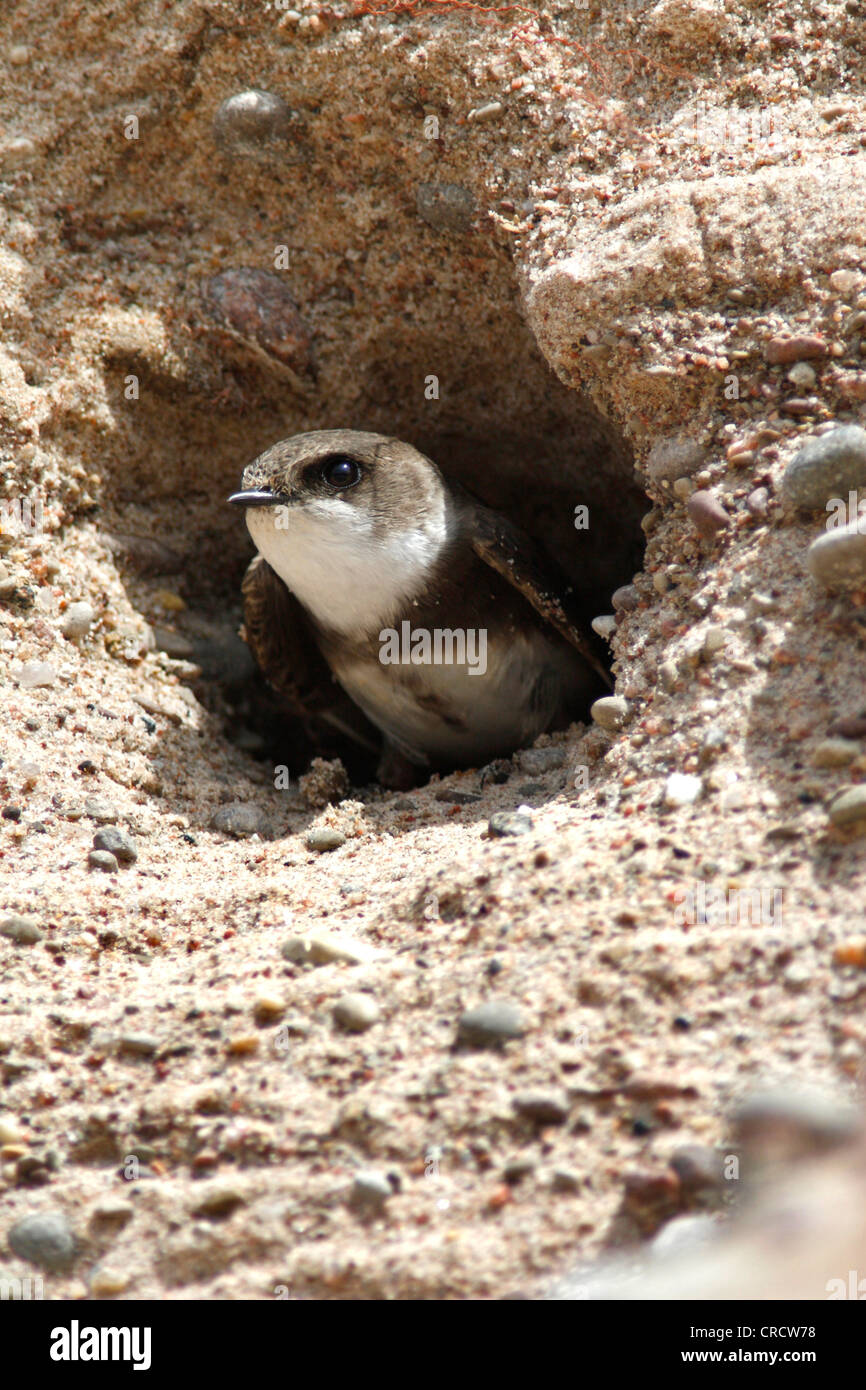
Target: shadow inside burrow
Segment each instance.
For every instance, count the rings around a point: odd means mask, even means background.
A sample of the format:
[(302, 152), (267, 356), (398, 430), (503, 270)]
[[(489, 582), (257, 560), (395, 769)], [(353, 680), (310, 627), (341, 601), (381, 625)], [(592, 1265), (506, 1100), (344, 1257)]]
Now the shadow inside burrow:
[[(192, 688), (203, 705), (220, 719), (225, 737), (261, 763), (287, 768), (292, 779), (305, 771), (313, 758), (342, 759), (353, 787), (365, 787), (375, 779), (382, 736), (358, 711), (346, 712), (345, 698), (321, 661), (324, 683), (334, 688), (333, 710), (288, 717), (280, 698), (270, 690), (237, 637), (243, 618), (239, 585), (255, 552), (242, 520), (224, 503), (248, 461), (278, 439), (310, 429), (348, 427), (394, 435), (411, 442), (477, 498), (523, 528), (567, 590), (586, 630), (594, 616), (611, 612), (610, 594), (640, 568), (644, 538), (640, 522), (650, 503), (634, 478), (633, 461), (625, 441), (586, 399), (562, 386), (543, 361), (527, 329), (516, 318), (508, 352), (503, 358), (484, 345), (452, 364), (447, 401), (427, 401), (419, 389), (424, 363), (438, 360), (435, 336), (416, 335), (411, 359), (391, 341), (374, 343), (363, 373), (363, 408), (336, 419), (324, 400), (285, 403), (274, 398), (274, 388), (255, 364), (233, 370), (243, 393), (258, 405), (245, 416), (243, 431), (233, 420), (214, 451), (199, 418), (190, 426), (176, 393), (153, 383), (147, 398), (157, 403), (160, 430), (173, 423), (191, 459), (208, 458), (208, 469), (191, 469), (185, 478), (157, 472), (136, 443), (137, 459), (117, 481), (104, 516), (106, 530), (163, 536), (181, 558), (171, 581), (188, 607), (159, 620), (158, 593), (165, 583), (155, 575), (127, 574), (130, 597), (157, 629), (161, 641), (202, 669)], [(127, 362), (109, 384), (119, 394)], [(340, 731), (350, 722), (351, 737)]]

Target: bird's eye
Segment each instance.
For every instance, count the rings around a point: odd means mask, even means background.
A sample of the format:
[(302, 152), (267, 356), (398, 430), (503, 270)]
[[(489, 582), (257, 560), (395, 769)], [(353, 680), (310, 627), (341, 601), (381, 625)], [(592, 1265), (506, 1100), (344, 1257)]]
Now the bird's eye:
[(325, 482), (330, 486), (339, 490), (343, 490), (353, 486), (361, 479), (361, 468), (355, 460), (349, 457), (340, 456), (327, 460), (323, 466), (322, 473)]

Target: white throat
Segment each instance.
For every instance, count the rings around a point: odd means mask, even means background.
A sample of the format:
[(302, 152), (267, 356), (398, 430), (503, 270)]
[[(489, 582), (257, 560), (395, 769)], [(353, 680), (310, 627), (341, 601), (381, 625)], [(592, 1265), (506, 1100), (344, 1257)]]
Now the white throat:
[(339, 499), (319, 499), (286, 507), (248, 508), (247, 524), (257, 549), (296, 597), (321, 625), (343, 633), (363, 636), (388, 625), (404, 605), (421, 592), (448, 537), (448, 519), (444, 496), (417, 525), (392, 534), (376, 532), (371, 514)]

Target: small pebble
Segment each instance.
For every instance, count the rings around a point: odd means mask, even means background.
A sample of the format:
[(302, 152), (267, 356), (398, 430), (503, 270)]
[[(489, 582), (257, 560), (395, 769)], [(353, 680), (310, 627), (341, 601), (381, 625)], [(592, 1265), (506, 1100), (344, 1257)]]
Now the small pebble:
[(492, 101), (477, 108), (471, 109), (468, 113), (467, 119), (471, 121), (484, 121), (492, 119), (501, 114), (504, 108), (502, 103), (498, 101)]
[(237, 839), (247, 838), (255, 834), (265, 837), (270, 833), (270, 824), (267, 817), (261, 808), (251, 803), (231, 803), (219, 808), (211, 818), (210, 828), (218, 832), (231, 835)]
[(384, 1173), (376, 1170), (362, 1170), (356, 1174), (348, 1196), (349, 1206), (369, 1214), (383, 1211), (386, 1202), (393, 1194), (394, 1188)]
[(117, 1041), (118, 1054), (145, 1057), (151, 1057), (159, 1050), (160, 1040), (152, 1035), (142, 1034), (122, 1034)]
[(815, 581), (830, 591), (862, 587), (866, 579), (866, 530), (861, 531), (859, 522), (855, 521), (849, 525), (824, 532), (811, 543), (806, 556), (807, 568)]
[(865, 279), (860, 271), (846, 268), (842, 268), (831, 273), (829, 280), (831, 288), (837, 293), (847, 296), (856, 292)]
[(61, 630), (64, 636), (73, 640), (84, 638), (90, 631), (96, 616), (95, 611), (88, 602), (74, 602), (67, 607), (61, 623)]
[(616, 612), (632, 612), (639, 606), (639, 594), (634, 585), (629, 584), (620, 587), (614, 591), (611, 597), (611, 603)]
[(862, 1132), (862, 1119), (856, 1106), (841, 1100), (829, 1093), (808, 1087), (789, 1084), (754, 1093), (739, 1105), (734, 1117), (735, 1137), (744, 1146), (746, 1158), (765, 1159), (793, 1158), (805, 1154), (820, 1153), (841, 1147)]
[(93, 838), (93, 849), (111, 853), (118, 862), (125, 864), (135, 863), (138, 857), (138, 851), (131, 837), (123, 830), (115, 826), (109, 826), (98, 831)]
[(704, 659), (709, 660), (726, 647), (731, 635), (723, 628), (718, 626), (711, 626), (705, 632), (701, 651)]
[(524, 749), (515, 757), (518, 765), (522, 771), (535, 775), (542, 774), (561, 767), (565, 760), (565, 750), (557, 745), (547, 747)]
[(713, 494), (705, 490), (700, 490), (693, 493), (687, 502), (687, 511), (699, 533), (706, 538), (711, 538), (730, 524), (730, 517)]
[(454, 184), (441, 184), (423, 183), (418, 186), (416, 194), (416, 206), (418, 214), (429, 225), (438, 230), (454, 232), (464, 232), (469, 228), (476, 210), (472, 194), (464, 187)]
[(550, 1092), (534, 1091), (521, 1093), (513, 1098), (513, 1107), (520, 1116), (542, 1126), (562, 1124), (566, 1122), (569, 1112), (569, 1103), (566, 1095)]
[(241, 1056), (250, 1055), (256, 1053), (259, 1049), (260, 1041), (258, 1036), (254, 1035), (236, 1035), (227, 1043), (227, 1050), (230, 1055)]
[(490, 835), (496, 837), (519, 836), (528, 833), (532, 830), (533, 823), (530, 815), (525, 812), (519, 811), (499, 811), (490, 816), (488, 823), (488, 831)]
[(224, 1219), (240, 1207), (246, 1205), (247, 1199), (244, 1193), (233, 1183), (221, 1180), (216, 1180), (205, 1185), (192, 1208), (192, 1215), (212, 1219)]
[(353, 1032), (364, 1032), (380, 1020), (381, 1014), (378, 1004), (370, 995), (356, 992), (344, 994), (334, 1004), (332, 1014), (334, 1020), (340, 1027)]
[(0, 935), (20, 945), (31, 945), (36, 944), (43, 939), (44, 933), (40, 928), (35, 918), (13, 914), (0, 921)]
[(649, 478), (658, 484), (665, 480), (672, 482), (681, 477), (691, 477), (701, 466), (706, 456), (706, 448), (694, 440), (680, 436), (669, 436), (657, 440), (652, 447), (647, 460), (646, 468)]
[(627, 700), (621, 696), (616, 696), (601, 697), (593, 703), (590, 710), (591, 717), (599, 726), (609, 732), (615, 732), (621, 729), (629, 716), (630, 708)]
[(838, 827), (845, 827), (866, 819), (866, 784), (860, 784), (844, 791), (831, 802), (828, 808), (828, 815), (831, 823)]
[(351, 965), (369, 963), (377, 957), (375, 951), (363, 943), (322, 931), (315, 931), (305, 936), (297, 935), (288, 938), (281, 947), (281, 954), (288, 961), (298, 964), (324, 965), (336, 962), (344, 962)]
[(856, 740), (866, 738), (866, 715), (862, 714), (858, 716), (844, 716), (832, 722), (827, 731), (828, 736)]
[(828, 738), (819, 743), (813, 751), (810, 760), (814, 767), (834, 768), (846, 766), (852, 762), (859, 754), (860, 750), (858, 744), (852, 740), (840, 738)]
[(111, 1297), (126, 1291), (130, 1284), (130, 1275), (109, 1266), (104, 1266), (93, 1270), (89, 1278), (89, 1289), (91, 1294), (97, 1298)]
[(759, 487), (750, 492), (746, 500), (746, 507), (749, 513), (757, 519), (761, 519), (765, 517), (768, 511), (769, 505), (769, 490), (765, 487)]
[(75, 1240), (67, 1218), (63, 1212), (50, 1210), (28, 1215), (15, 1222), (7, 1233), (7, 1242), (10, 1249), (21, 1258), (49, 1271), (58, 1272), (65, 1270), (73, 1263), (75, 1256)]
[(91, 868), (108, 873), (113, 873), (119, 871), (119, 864), (114, 855), (106, 851), (91, 849), (88, 854), (88, 864)]
[(594, 631), (605, 640), (609, 640), (615, 633), (617, 624), (615, 615), (601, 615), (591, 620), (591, 626)]
[(506, 1183), (514, 1186), (536, 1171), (536, 1163), (530, 1156), (520, 1156), (507, 1161), (501, 1173)]
[(214, 117), (212, 129), (215, 142), (224, 152), (260, 160), (285, 151), (297, 128), (297, 118), (282, 98), (273, 93), (255, 89), (251, 89), (230, 96), (221, 103)]
[(702, 786), (702, 779), (691, 774), (673, 773), (667, 779), (664, 790), (664, 804), (671, 808), (680, 808), (693, 804), (701, 794)]
[(806, 359), (814, 360), (826, 357), (828, 349), (824, 339), (816, 335), (802, 335), (791, 337), (777, 336), (769, 340), (765, 347), (765, 358), (770, 365), (785, 365)]
[(271, 994), (262, 994), (257, 997), (253, 1006), (253, 1015), (257, 1023), (265, 1024), (275, 1019), (279, 1019), (286, 1011), (286, 1003), (280, 996)]
[(787, 373), (787, 378), (797, 387), (807, 390), (811, 390), (816, 386), (817, 376), (813, 368), (806, 362), (797, 362)]
[(843, 425), (826, 433), (809, 439), (799, 450), (786, 469), (781, 482), (782, 494), (792, 506), (806, 510), (825, 510), (827, 501), (833, 498), (840, 498), (847, 504), (849, 491), (866, 486), (866, 430), (856, 425)]
[(57, 674), (53, 666), (49, 662), (35, 661), (25, 662), (16, 678), (18, 685), (25, 689), (53, 686), (57, 679)]
[(118, 818), (118, 813), (116, 808), (106, 800), (95, 797), (87, 797), (84, 804), (84, 815), (93, 820), (99, 825), (115, 824)]
[(517, 1006), (509, 1001), (497, 1001), (493, 1000), (467, 1011), (461, 1017), (458, 1024), (457, 1042), (477, 1048), (497, 1047), (510, 1040), (522, 1037), (526, 1031), (526, 1025), (521, 1012)]
[[(848, 938), (837, 945), (833, 953), (833, 958), (835, 965), (852, 966), (862, 969), (866, 968), (866, 937), (861, 936)], [(0, 1138), (2, 1138), (2, 1122), (0, 1122)]]
[(304, 842), (308, 849), (320, 853), (329, 852), (337, 849), (345, 843), (347, 838), (344, 833), (332, 827), (320, 826), (312, 829), (307, 835)]
[(315, 375), (312, 337), (297, 305), (280, 277), (255, 268), (238, 268), (213, 276), (205, 285), (205, 296), (210, 304), (216, 321), (247, 342), (255, 344), (269, 356), (296, 372), (309, 375)]
[(553, 1172), (551, 1185), (554, 1192), (561, 1192), (574, 1193), (580, 1190), (582, 1183), (581, 1175), (570, 1168), (556, 1168)]

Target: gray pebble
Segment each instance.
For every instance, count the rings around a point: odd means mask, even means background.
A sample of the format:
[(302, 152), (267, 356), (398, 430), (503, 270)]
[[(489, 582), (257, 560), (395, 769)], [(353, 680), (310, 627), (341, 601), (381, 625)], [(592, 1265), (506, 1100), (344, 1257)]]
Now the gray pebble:
[(115, 824), (118, 818), (118, 812), (112, 804), (98, 797), (87, 797), (84, 804), (84, 815), (93, 820), (99, 825)]
[(344, 844), (347, 838), (343, 832), (331, 827), (321, 826), (311, 830), (305, 838), (305, 845), (310, 850), (318, 852), (329, 852), (335, 850)]
[(88, 854), (88, 863), (91, 868), (99, 870), (103, 872), (117, 872), (119, 868), (119, 864), (114, 855), (106, 851), (91, 849)]
[(518, 765), (522, 771), (536, 775), (550, 771), (562, 766), (565, 759), (565, 750), (558, 746), (539, 747), (522, 750), (517, 756)]
[(595, 701), (591, 707), (590, 713), (595, 723), (608, 732), (615, 732), (621, 729), (627, 720), (630, 710), (628, 702), (623, 696), (607, 696)]
[(822, 1090), (789, 1084), (754, 1093), (738, 1106), (734, 1119), (737, 1140), (742, 1144), (749, 1158), (779, 1158), (826, 1151), (843, 1146), (862, 1133), (862, 1119), (856, 1106)]
[(89, 633), (96, 616), (95, 611), (89, 603), (81, 601), (70, 604), (64, 613), (61, 625), (61, 630), (64, 636), (74, 640), (83, 638)]
[(829, 498), (840, 497), (847, 503), (849, 491), (866, 486), (866, 430), (857, 425), (844, 425), (818, 437), (808, 440), (787, 467), (781, 483), (783, 495), (795, 507), (810, 510), (823, 510)]
[(332, 1012), (333, 1019), (340, 1027), (353, 1032), (364, 1032), (378, 1022), (381, 1016), (380, 1009), (374, 998), (368, 994), (353, 992), (342, 995), (335, 1003)]
[(660, 439), (654, 444), (647, 459), (646, 470), (650, 478), (657, 483), (666, 480), (672, 482), (679, 477), (691, 475), (700, 468), (706, 456), (706, 448), (693, 439), (679, 436), (668, 436)]
[(506, 1000), (491, 1000), (464, 1013), (459, 1020), (457, 1041), (462, 1044), (478, 1048), (496, 1047), (508, 1041), (522, 1037), (527, 1029), (521, 1012), (515, 1004)]
[(621, 587), (614, 591), (611, 597), (612, 606), (618, 612), (632, 612), (638, 607), (640, 600), (638, 592), (634, 585), (630, 584)]
[(44, 1211), (26, 1216), (15, 1223), (8, 1232), (7, 1241), (11, 1250), (21, 1258), (49, 1271), (63, 1271), (71, 1265), (75, 1257), (75, 1241), (65, 1214), (59, 1211)]
[(356, 1209), (370, 1213), (382, 1211), (387, 1200), (395, 1190), (385, 1174), (376, 1170), (361, 1170), (355, 1176), (348, 1198), (349, 1204)]
[(520, 1156), (508, 1161), (503, 1168), (502, 1175), (505, 1181), (510, 1185), (515, 1185), (534, 1173), (537, 1167), (535, 1160), (527, 1156)]
[(849, 788), (833, 799), (828, 808), (828, 815), (832, 824), (838, 827), (844, 827), (866, 819), (866, 784), (861, 784)]
[(211, 818), (210, 825), (213, 830), (239, 838), (246, 838), (256, 834), (264, 836), (269, 833), (269, 823), (265, 814), (259, 807), (250, 803), (231, 803), (219, 808)]
[(21, 915), (14, 914), (6, 917), (0, 923), (0, 935), (20, 945), (30, 945), (37, 944), (45, 935), (34, 918)]
[(225, 152), (259, 160), (284, 150), (298, 129), (297, 118), (282, 98), (275, 94), (257, 89), (252, 89), (232, 95), (222, 102), (218, 108), (213, 121), (213, 134), (216, 144)]
[(519, 1115), (539, 1125), (561, 1125), (568, 1119), (569, 1105), (567, 1097), (560, 1093), (534, 1091), (519, 1094), (513, 1098), (513, 1107)]
[(533, 823), (530, 815), (522, 811), (499, 811), (490, 816), (488, 823), (488, 832), (495, 837), (519, 836), (531, 832)]
[(110, 826), (96, 832), (93, 839), (93, 849), (105, 851), (113, 855), (119, 863), (130, 864), (136, 862), (138, 855), (137, 849), (129, 834), (115, 826)]
[(866, 578), (866, 529), (861, 533), (859, 520), (846, 526), (835, 528), (825, 532), (812, 542), (807, 553), (807, 568), (814, 579), (826, 589), (833, 590), (861, 586)]
[(471, 193), (464, 187), (454, 184), (441, 184), (423, 183), (418, 186), (416, 194), (416, 204), (418, 215), (427, 223), (438, 230), (462, 232), (468, 229), (475, 212), (474, 200)]

